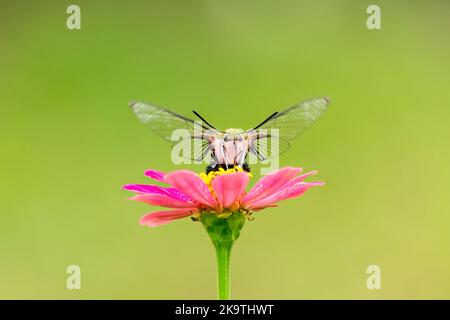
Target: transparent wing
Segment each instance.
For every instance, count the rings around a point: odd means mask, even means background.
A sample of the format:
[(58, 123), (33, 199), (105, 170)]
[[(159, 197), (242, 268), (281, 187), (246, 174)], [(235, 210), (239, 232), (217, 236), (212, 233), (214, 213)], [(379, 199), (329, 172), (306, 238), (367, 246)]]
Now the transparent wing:
[(162, 107), (141, 102), (131, 102), (130, 106), (139, 120), (150, 128), (155, 133), (167, 141), (172, 143), (173, 152), (171, 156), (178, 156), (184, 159), (200, 162), (207, 156), (210, 149), (209, 142), (210, 137), (217, 134), (218, 131), (208, 125), (202, 123), (183, 116)]
[(246, 132), (249, 136), (251, 142), (249, 151), (258, 157), (260, 161), (267, 160), (276, 157), (289, 150), (290, 146), (289, 141), (294, 139), (308, 128), (326, 111), (330, 101), (328, 98), (317, 98), (302, 102), (280, 112), (274, 114), (261, 124), (254, 129), (249, 130)]
[(207, 135), (212, 133), (215, 130), (204, 124), (193, 120), (178, 114), (162, 107), (141, 102), (131, 102), (130, 106), (137, 117), (140, 121), (148, 126), (151, 130), (164, 139), (172, 143), (172, 133), (177, 129), (183, 129), (188, 130), (192, 137), (198, 139), (207, 139)]
[(257, 127), (259, 129), (278, 129), (280, 139), (284, 139), (289, 141), (295, 138), (302, 133), (308, 128), (326, 111), (330, 101), (328, 98), (316, 98), (302, 102), (284, 110), (274, 115), (261, 125)]
[(255, 155), (260, 161), (268, 160), (272, 158), (277, 157), (282, 154), (289, 150), (290, 146), (289, 141), (279, 136), (276, 129), (274, 130), (264, 130), (256, 130), (249, 132), (251, 138), (250, 139), (251, 142), (249, 147), (249, 151)]
[(200, 164), (206, 157), (207, 163), (209, 160), (210, 155), (211, 157), (211, 152), (210, 145), (208, 141), (203, 139), (187, 139), (183, 138), (178, 141), (173, 142), (172, 156), (180, 157), (186, 160), (194, 161)]

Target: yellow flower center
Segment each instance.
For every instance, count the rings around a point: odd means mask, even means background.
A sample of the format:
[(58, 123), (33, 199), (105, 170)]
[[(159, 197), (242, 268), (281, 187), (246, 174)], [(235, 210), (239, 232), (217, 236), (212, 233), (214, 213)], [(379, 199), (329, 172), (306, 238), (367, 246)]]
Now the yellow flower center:
[[(223, 175), (230, 174), (237, 172), (246, 172), (250, 178), (254, 176), (249, 172), (244, 171), (240, 166), (235, 166), (232, 168), (226, 169), (220, 168), (216, 171), (211, 171), (207, 174), (204, 172), (200, 172), (199, 176), (205, 183), (208, 187), (213, 197), (217, 199), (217, 197), (212, 186), (212, 182), (215, 177)], [(217, 213), (218, 217), (225, 218), (229, 217), (233, 212), (227, 209), (220, 213)], [(251, 213), (250, 211), (245, 209), (240, 209), (241, 212), (248, 220), (252, 220)], [(199, 219), (201, 215), (201, 212), (193, 216), (193, 220), (195, 221)], [(212, 210), (211, 213), (215, 213)]]
[[(214, 195), (214, 191), (212, 187), (212, 183), (213, 179), (217, 176), (234, 173), (237, 172), (245, 172), (240, 166), (233, 166), (235, 167), (231, 168), (225, 170), (224, 168), (220, 168), (216, 171), (211, 171), (207, 174), (203, 172), (199, 174), (200, 177), (205, 183)], [(246, 172), (249, 176), (249, 177), (253, 177), (251, 173), (250, 172)]]

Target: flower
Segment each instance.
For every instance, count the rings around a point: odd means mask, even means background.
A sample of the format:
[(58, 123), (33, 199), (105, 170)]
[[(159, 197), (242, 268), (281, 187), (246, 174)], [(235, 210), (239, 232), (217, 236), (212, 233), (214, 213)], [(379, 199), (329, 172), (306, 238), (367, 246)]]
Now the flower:
[(137, 193), (130, 200), (140, 201), (151, 205), (169, 208), (173, 210), (152, 212), (143, 216), (140, 220), (140, 224), (153, 227), (169, 223), (174, 220), (190, 216), (194, 219), (198, 219), (202, 213), (213, 213), (220, 217), (228, 218), (233, 212), (240, 212), (249, 218), (252, 213), (268, 207), (274, 207), (278, 201), (299, 197), (311, 187), (324, 185), (324, 182), (304, 182), (306, 178), (317, 173), (317, 171), (313, 171), (300, 175), (302, 169), (297, 167), (286, 167), (275, 171), (261, 178), (247, 194), (246, 190), (251, 174), (236, 166), (232, 169), (215, 171), (198, 175), (192, 171), (184, 170), (177, 170), (167, 174), (156, 170), (148, 170), (144, 174), (153, 179), (170, 185), (170, 187), (164, 187), (156, 185), (130, 184), (123, 186), (123, 189)]

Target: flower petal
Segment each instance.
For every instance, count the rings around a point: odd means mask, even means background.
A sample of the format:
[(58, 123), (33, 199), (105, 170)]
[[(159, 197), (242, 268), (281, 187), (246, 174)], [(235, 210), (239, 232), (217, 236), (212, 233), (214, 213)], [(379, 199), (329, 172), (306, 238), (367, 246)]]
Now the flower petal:
[(157, 170), (150, 169), (150, 170), (145, 171), (144, 175), (158, 181), (165, 182), (165, 173)]
[(243, 172), (235, 172), (237, 173), (226, 174), (215, 177), (212, 183), (213, 188), (217, 197), (218, 201), (223, 208), (228, 208), (233, 210), (232, 206), (244, 195), (245, 189), (249, 181), (249, 177), (247, 173)]
[(245, 205), (246, 208), (252, 210), (259, 209), (273, 205), (277, 202), (283, 200), (294, 198), (300, 196), (310, 188), (316, 186), (322, 186), (325, 184), (322, 182), (300, 182), (281, 189), (277, 192), (272, 195), (262, 199), (255, 201), (250, 204)]
[(153, 185), (134, 184), (130, 184), (122, 187), (122, 189), (139, 193), (154, 194), (168, 195), (169, 196), (182, 201), (191, 201), (192, 199), (187, 195), (181, 192), (174, 188), (170, 188)]
[(196, 204), (191, 201), (187, 201), (169, 196), (164, 194), (155, 194), (144, 193), (138, 194), (130, 198), (132, 200), (146, 203), (152, 205), (171, 208), (195, 208)]
[(255, 201), (262, 199), (273, 194), (277, 191), (285, 184), (297, 175), (302, 170), (301, 168), (287, 167), (273, 172), (261, 178), (249, 192), (242, 200), (242, 204), (250, 204)]
[(275, 192), (280, 192), (283, 188), (287, 188), (292, 186), (295, 184), (302, 182), (308, 177), (314, 175), (318, 173), (319, 172), (315, 170), (315, 171), (308, 172), (292, 179), (286, 183), (280, 188)]
[(301, 175), (293, 179), (296, 182), (300, 182), (306, 179), (307, 177), (317, 174), (318, 172), (317, 170), (313, 170), (313, 171), (308, 172)]
[(197, 175), (193, 172), (185, 170), (179, 170), (168, 174), (165, 177), (165, 181), (177, 189), (184, 193), (188, 195), (195, 201), (203, 205), (214, 208), (217, 206), (217, 203), (213, 197), (208, 187), (202, 179)]
[(153, 227), (161, 225), (166, 224), (174, 220), (190, 216), (199, 211), (196, 209), (179, 209), (175, 210), (165, 211), (160, 211), (147, 214), (140, 218), (140, 225), (146, 225), (150, 227)]

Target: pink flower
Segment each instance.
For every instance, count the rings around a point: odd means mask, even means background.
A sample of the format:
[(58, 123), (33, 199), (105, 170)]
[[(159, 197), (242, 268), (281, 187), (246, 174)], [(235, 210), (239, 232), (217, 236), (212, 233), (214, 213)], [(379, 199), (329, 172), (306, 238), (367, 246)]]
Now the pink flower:
[(246, 190), (251, 174), (243, 171), (238, 166), (232, 169), (211, 172), (207, 175), (203, 173), (199, 175), (187, 170), (178, 170), (167, 174), (154, 170), (145, 171), (145, 175), (153, 179), (170, 185), (170, 187), (165, 187), (154, 185), (131, 184), (123, 186), (123, 189), (135, 192), (135, 196), (129, 199), (161, 207), (171, 208), (172, 210), (152, 212), (143, 216), (140, 220), (141, 224), (153, 227), (165, 224), (174, 220), (190, 216), (198, 218), (202, 212), (210, 212), (226, 217), (233, 212), (239, 211), (248, 217), (251, 213), (269, 207), (276, 206), (276, 203), (282, 200), (298, 197), (311, 187), (324, 185), (324, 182), (304, 182), (305, 178), (318, 173), (314, 171), (299, 175), (302, 168), (286, 167), (273, 172), (261, 178), (247, 194)]

